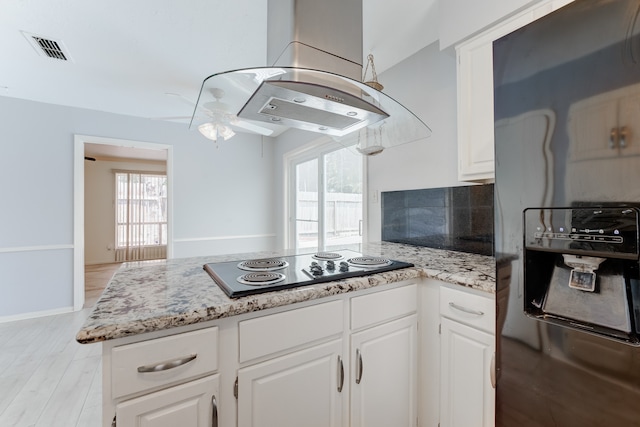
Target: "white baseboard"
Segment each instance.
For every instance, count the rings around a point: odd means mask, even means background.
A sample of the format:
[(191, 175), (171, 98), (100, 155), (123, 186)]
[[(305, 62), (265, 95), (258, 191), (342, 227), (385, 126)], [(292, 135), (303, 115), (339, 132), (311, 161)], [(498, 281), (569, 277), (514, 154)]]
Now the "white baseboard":
[(0, 323), (5, 323), (9, 322), (29, 319), (49, 316), (61, 314), (70, 313), (74, 311), (72, 307), (65, 307), (63, 308), (25, 313), (18, 314), (9, 316), (0, 316)]

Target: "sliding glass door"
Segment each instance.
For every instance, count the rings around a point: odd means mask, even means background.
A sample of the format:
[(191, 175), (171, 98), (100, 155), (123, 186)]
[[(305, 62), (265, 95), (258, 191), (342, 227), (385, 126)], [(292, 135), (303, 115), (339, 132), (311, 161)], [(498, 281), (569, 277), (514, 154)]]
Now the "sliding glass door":
[(291, 215), (289, 225), (290, 246), (299, 249), (307, 249), (321, 251), (340, 248), (357, 247), (362, 241), (363, 195), (363, 157), (347, 148), (335, 147), (333, 149), (319, 148), (292, 158), (290, 165), (291, 188), (289, 204)]

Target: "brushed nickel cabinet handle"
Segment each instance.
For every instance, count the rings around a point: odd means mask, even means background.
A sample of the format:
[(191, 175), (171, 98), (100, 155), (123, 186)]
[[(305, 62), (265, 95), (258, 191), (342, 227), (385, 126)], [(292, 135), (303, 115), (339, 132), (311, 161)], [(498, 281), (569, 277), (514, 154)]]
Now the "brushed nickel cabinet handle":
[(360, 384), (362, 378), (363, 368), (362, 356), (360, 350), (356, 348), (356, 380), (356, 384)]
[(629, 131), (627, 127), (623, 126), (620, 130), (619, 135), (620, 133), (619, 144), (620, 148), (625, 148), (627, 145), (627, 138), (629, 135)]
[(217, 401), (215, 396), (216, 395), (212, 396), (212, 427), (218, 427), (218, 414)]
[(608, 145), (610, 149), (614, 149), (617, 148), (618, 142), (618, 129), (616, 128), (612, 128), (610, 132), (609, 140), (609, 144)]
[(495, 351), (492, 356), (490, 370), (490, 376), (491, 384), (492, 388), (496, 389), (496, 375), (495, 368), (496, 370), (495, 359)]
[(344, 369), (343, 362), (340, 356), (338, 356), (338, 389), (337, 387), (338, 392), (341, 392), (343, 388), (344, 382)]
[(484, 312), (477, 310), (472, 309), (461, 306), (453, 302), (449, 302), (449, 306), (452, 308), (465, 313), (481, 316), (484, 315)]
[(141, 366), (137, 368), (137, 372), (142, 373), (157, 372), (164, 371), (175, 368), (188, 363), (196, 359), (197, 354), (193, 354), (185, 357), (163, 362), (157, 364)]

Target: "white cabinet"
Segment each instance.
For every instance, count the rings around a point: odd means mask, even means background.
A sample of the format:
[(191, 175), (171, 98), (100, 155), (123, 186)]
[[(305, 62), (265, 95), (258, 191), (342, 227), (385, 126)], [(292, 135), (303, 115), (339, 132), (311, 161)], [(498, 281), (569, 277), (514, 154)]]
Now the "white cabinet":
[(239, 322), (239, 360), (248, 363), (238, 371), (238, 427), (251, 427), (340, 426), (342, 421), (343, 392), (345, 369), (343, 359), (344, 301), (337, 300), (255, 318)]
[(385, 426), (418, 427), (418, 284), (413, 281), (328, 298), (322, 301), (310, 301), (292, 307), (280, 307), (262, 313), (256, 312), (214, 321), (204, 325), (193, 325), (178, 331), (158, 331), (146, 335), (105, 342), (103, 346), (103, 427), (110, 427), (115, 416), (117, 426), (184, 427), (224, 426), (253, 427), (339, 427), (345, 425), (368, 427)]
[[(629, 183), (639, 182), (640, 176), (634, 157), (640, 155), (640, 128), (637, 124), (640, 118), (640, 85), (635, 84), (578, 101), (570, 106), (567, 129), (569, 137), (569, 160), (566, 165), (565, 196), (568, 201), (600, 201), (604, 200), (615, 201), (639, 198), (640, 188)], [(605, 169), (607, 173), (597, 173)]]
[(569, 112), (568, 127), (570, 142), (570, 161), (578, 161), (592, 159), (600, 159), (621, 156), (640, 154), (639, 132), (636, 125), (640, 117), (640, 84), (626, 87), (577, 102), (571, 106)]
[[(368, 427), (391, 425), (413, 427), (417, 424), (417, 288), (415, 283), (382, 291), (372, 292), (325, 303), (241, 321), (239, 325), (240, 360), (247, 362), (238, 370), (238, 427), (258, 427), (339, 426), (346, 425)], [(343, 326), (343, 320), (349, 320), (349, 326)]]
[(490, 334), (444, 318), (441, 323), (441, 427), (488, 427), (493, 425), (494, 419), (493, 407), (495, 399), (490, 377), (491, 364), (494, 352), (494, 336)]
[(417, 322), (417, 285), (412, 285), (351, 298), (350, 384), (351, 389), (350, 426), (355, 427), (397, 426), (402, 427), (417, 426)]
[[(158, 427), (182, 425), (192, 427), (216, 426), (219, 392), (218, 357), (218, 338), (219, 330), (216, 326), (202, 329), (133, 343), (130, 339), (103, 343), (103, 427), (118, 426), (141, 426)], [(115, 414), (116, 424), (112, 424)]]
[(457, 61), (458, 121), (458, 180), (463, 181), (491, 181), (494, 177), (494, 147), (493, 62), (493, 41), (571, 2), (573, 0), (545, 0), (526, 10), (519, 13), (475, 37), (456, 46)]
[(417, 334), (417, 318), (416, 314), (353, 334), (351, 341), (351, 427), (409, 427), (417, 425), (417, 364), (416, 360)]
[(338, 427), (342, 425), (342, 419), (344, 368), (341, 357), (342, 351), (342, 340), (336, 340), (289, 354), (261, 363), (240, 369), (238, 375), (238, 427), (316, 427)]
[(440, 294), (441, 332), (440, 427), (489, 427), (494, 425), (494, 407), (495, 403), (494, 378), (495, 336), (495, 298), (443, 287)]
[(218, 427), (218, 403), (217, 398), (219, 391), (219, 375), (214, 375), (132, 399), (116, 405), (116, 422), (118, 427), (174, 427), (179, 426), (202, 427)]

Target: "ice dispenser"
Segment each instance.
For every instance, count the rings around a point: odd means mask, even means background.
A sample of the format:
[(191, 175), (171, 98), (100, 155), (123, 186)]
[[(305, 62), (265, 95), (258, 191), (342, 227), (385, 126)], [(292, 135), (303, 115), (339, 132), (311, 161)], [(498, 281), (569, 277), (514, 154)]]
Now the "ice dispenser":
[(638, 279), (638, 222), (640, 210), (634, 207), (531, 208), (524, 210), (524, 289), (525, 311), (530, 317), (567, 327), (581, 330), (640, 346), (640, 283)]

